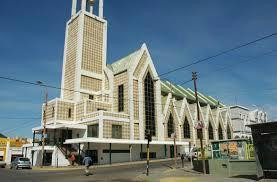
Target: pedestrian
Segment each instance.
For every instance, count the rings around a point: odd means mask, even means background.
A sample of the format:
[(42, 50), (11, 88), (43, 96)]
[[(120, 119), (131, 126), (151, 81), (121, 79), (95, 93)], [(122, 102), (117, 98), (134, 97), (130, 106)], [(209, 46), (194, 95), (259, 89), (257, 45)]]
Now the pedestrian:
[(83, 163), (85, 166), (85, 175), (88, 176), (90, 175), (89, 171), (89, 167), (92, 165), (92, 161), (91, 157), (87, 156), (83, 159)]
[(181, 155), (182, 164), (182, 168), (184, 168), (184, 157), (185, 159), (184, 154)]
[(76, 158), (74, 154), (72, 154), (71, 157), (70, 156), (72, 166), (74, 166)]

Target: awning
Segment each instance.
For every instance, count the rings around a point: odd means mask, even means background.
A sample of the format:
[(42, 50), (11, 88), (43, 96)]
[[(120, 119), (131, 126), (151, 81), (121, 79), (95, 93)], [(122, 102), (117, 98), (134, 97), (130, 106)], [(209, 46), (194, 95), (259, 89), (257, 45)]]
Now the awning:
[[(87, 129), (87, 126), (86, 125), (78, 124), (59, 124), (55, 125), (46, 125), (46, 129), (68, 129), (66, 128), (71, 129)], [(43, 130), (43, 126), (38, 126), (40, 127), (36, 127), (31, 130), (33, 131), (38, 131)]]
[[(90, 138), (79, 138), (75, 139), (68, 139), (63, 143), (66, 144), (70, 144), (87, 143), (97, 143), (110, 144), (108, 143), (117, 144), (147, 144), (147, 140), (135, 140), (117, 139), (108, 139)], [(156, 141), (154, 140), (150, 142), (150, 144), (159, 145), (174, 145), (174, 142), (172, 141)], [(184, 142), (176, 141), (176, 145), (189, 145), (189, 142)]]

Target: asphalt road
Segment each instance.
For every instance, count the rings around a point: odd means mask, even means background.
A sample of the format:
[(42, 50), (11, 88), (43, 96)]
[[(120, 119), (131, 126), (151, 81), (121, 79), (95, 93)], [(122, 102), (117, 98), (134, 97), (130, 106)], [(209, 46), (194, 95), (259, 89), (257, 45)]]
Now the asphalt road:
[[(0, 169), (0, 181), (7, 182), (38, 182), (50, 181), (53, 182), (58, 181), (56, 182), (87, 181), (110, 181), (114, 182), (119, 181), (117, 182), (138, 181), (144, 181), (146, 166), (145, 164), (137, 164), (133, 165), (128, 165), (113, 167), (91, 169), (92, 175), (88, 176), (84, 176), (84, 170), (79, 169), (71, 170), (44, 171), (36, 170), (27, 170), (29, 169), (20, 170)], [(174, 161), (163, 161), (165, 162), (150, 163), (150, 175), (158, 174), (162, 172), (165, 172), (172, 169), (173, 164), (174, 166)], [(179, 160), (179, 166), (181, 165)]]

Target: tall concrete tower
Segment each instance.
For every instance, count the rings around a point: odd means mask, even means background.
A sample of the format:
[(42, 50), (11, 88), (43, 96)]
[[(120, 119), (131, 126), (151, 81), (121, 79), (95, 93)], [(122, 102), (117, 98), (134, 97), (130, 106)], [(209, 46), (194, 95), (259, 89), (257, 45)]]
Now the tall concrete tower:
[[(97, 95), (104, 90), (104, 70), (106, 66), (107, 32), (107, 21), (103, 17), (103, 0), (98, 0), (99, 4), (98, 6), (99, 10), (99, 14), (95, 16), (93, 10), (96, 0), (72, 0), (72, 11), (71, 17), (66, 26), (66, 32), (64, 50), (62, 81), (61, 87), (64, 89), (61, 92), (61, 98), (69, 100), (77, 101)], [(81, 6), (80, 10), (76, 8)], [(82, 5), (79, 6), (78, 2)]]

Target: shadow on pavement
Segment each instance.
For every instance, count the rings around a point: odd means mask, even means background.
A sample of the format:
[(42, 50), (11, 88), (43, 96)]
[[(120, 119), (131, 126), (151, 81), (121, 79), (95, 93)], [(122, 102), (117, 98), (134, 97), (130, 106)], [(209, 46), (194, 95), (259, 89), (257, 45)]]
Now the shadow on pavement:
[(255, 175), (236, 175), (238, 176), (233, 176), (230, 178), (241, 178), (253, 180), (258, 180), (257, 176)]

